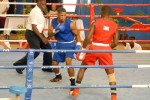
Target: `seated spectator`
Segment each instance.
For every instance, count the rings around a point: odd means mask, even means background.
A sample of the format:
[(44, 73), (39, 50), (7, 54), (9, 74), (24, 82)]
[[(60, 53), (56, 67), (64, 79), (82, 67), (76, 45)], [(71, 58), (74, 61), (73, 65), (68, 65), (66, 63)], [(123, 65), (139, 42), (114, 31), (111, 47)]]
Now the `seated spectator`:
[[(15, 6), (17, 5), (14, 4), (10, 4), (9, 11), (8, 9), (7, 14), (15, 14), (16, 10), (15, 12), (16, 8)], [(15, 2), (15, 0), (9, 0), (9, 2)]]
[(84, 30), (80, 30), (80, 29), (84, 29), (83, 21), (81, 19), (77, 19), (76, 22), (76, 26), (78, 30), (79, 28), (79, 32), (81, 40), (82, 41), (84, 41), (85, 37), (85, 31)]
[(32, 5), (26, 5), (26, 14), (29, 14), (32, 9)]
[[(53, 3), (51, 7), (51, 9), (48, 13), (48, 15), (57, 15), (57, 8), (56, 4)], [(51, 20), (56, 17), (51, 17), (48, 19), (47, 17), (44, 24), (44, 29), (48, 29), (48, 28), (51, 24)], [(48, 37), (48, 31), (43, 31), (44, 36), (47, 37)]]
[[(3, 14), (5, 16), (0, 16), (0, 28), (4, 28), (6, 18), (5, 14), (6, 15), (9, 9), (10, 5), (9, 6), (9, 1), (7, 0), (0, 0), (0, 14)], [(11, 47), (10, 48), (10, 43), (8, 42), (2, 42), (4, 43), (0, 43), (4, 46), (4, 49), (10, 49)], [(4, 40), (5, 39), (9, 39), (9, 37), (7, 34), (4, 38), (4, 36), (0, 37)], [(7, 4), (2, 4), (4, 1), (6, 3), (7, 1)], [(3, 31), (0, 31), (0, 34), (3, 34)]]
[[(125, 43), (127, 42), (122, 42), (123, 46), (124, 44), (124, 49), (127, 50), (142, 50), (142, 48), (140, 44), (133, 42)], [(125, 33), (123, 33), (122, 36), (121, 40), (122, 39), (123, 40), (127, 40), (128, 35)], [(131, 36), (130, 35), (129, 40), (135, 40), (135, 36)]]
[[(0, 14), (5, 14), (3, 15), (7, 14), (7, 12), (9, 9), (9, 1), (7, 0), (0, 0)], [(0, 16), (0, 28), (4, 28), (6, 17), (7, 16)], [(1, 4), (4, 2), (8, 2), (8, 4)], [(1, 34), (3, 31), (0, 32)]]
[(57, 15), (57, 6), (54, 4), (52, 4), (51, 9), (49, 12), (50, 15)]

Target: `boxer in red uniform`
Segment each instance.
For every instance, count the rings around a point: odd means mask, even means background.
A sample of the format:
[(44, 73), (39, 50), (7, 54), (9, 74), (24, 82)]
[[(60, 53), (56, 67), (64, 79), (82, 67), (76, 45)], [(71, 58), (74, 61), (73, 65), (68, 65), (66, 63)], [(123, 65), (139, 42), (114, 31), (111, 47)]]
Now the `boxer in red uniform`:
[[(110, 15), (111, 10), (109, 6), (103, 6), (101, 9), (101, 18), (91, 23), (90, 29), (83, 43), (83, 49), (86, 50), (89, 44), (89, 50), (112, 50), (116, 45), (117, 47), (118, 42), (118, 38), (117, 27), (118, 25), (110, 19), (109, 15)], [(83, 58), (82, 65), (95, 65), (95, 63), (98, 59), (99, 65), (113, 65), (112, 54), (113, 53), (98, 53), (90, 52), (85, 54), (85, 57), (80, 57)], [(108, 77), (109, 83), (109, 85), (116, 85), (116, 81), (114, 72), (114, 68), (105, 68), (105, 71)], [(80, 68), (77, 77), (76, 84), (79, 85), (80, 85), (83, 78), (85, 72), (87, 68)], [(116, 88), (111, 88), (111, 100), (117, 100), (116, 94)], [(78, 96), (79, 90), (79, 88), (76, 89), (75, 88), (72, 94), (74, 96)], [(81, 56), (84, 55), (83, 52)]]

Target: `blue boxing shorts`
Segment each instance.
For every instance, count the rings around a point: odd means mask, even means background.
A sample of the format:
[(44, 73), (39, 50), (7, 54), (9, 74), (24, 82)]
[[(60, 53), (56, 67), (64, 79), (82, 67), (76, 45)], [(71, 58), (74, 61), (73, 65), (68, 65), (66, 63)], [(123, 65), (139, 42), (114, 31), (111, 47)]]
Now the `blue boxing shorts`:
[[(61, 62), (65, 62), (65, 59), (68, 58), (72, 58), (73, 60), (74, 56), (74, 52), (54, 52), (53, 59), (53, 61)], [(62, 49), (60, 50), (75, 50), (76, 45), (77, 44), (73, 41), (69, 42), (57, 42), (56, 45), (56, 49), (58, 50)]]

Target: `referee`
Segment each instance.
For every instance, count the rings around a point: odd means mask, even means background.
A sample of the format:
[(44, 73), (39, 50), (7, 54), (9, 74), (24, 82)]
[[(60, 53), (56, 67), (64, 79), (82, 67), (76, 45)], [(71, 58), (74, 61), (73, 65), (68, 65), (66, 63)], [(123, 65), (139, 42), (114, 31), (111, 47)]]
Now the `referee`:
[[(31, 49), (51, 49), (51, 45), (50, 47), (48, 40), (42, 33), (44, 27), (45, 19), (43, 15), (45, 11), (46, 7), (46, 1), (44, 0), (37, 0), (37, 4), (31, 11), (27, 20), (26, 31), (25, 38), (26, 36), (27, 42), (28, 42)], [(48, 66), (52, 65), (52, 53), (50, 52), (45, 52), (43, 56), (43, 66)], [(27, 53), (24, 57), (17, 61), (13, 64), (14, 66), (27, 65), (27, 55), (28, 55)], [(22, 68), (18, 68), (16, 69), (17, 73), (22, 74), (23, 74), (23, 70), (25, 69)], [(42, 69), (43, 71), (52, 72), (54, 71), (50, 68), (47, 69)], [(39, 52), (35, 52), (34, 56), (34, 60), (39, 54)]]

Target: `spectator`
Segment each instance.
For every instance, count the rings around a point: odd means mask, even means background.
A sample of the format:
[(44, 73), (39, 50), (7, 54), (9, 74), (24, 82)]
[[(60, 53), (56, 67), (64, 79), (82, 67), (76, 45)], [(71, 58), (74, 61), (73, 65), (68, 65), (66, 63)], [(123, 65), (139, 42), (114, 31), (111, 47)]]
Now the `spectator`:
[[(134, 42), (135, 39), (135, 36), (131, 36), (129, 37), (129, 40), (131, 40), (129, 43), (126, 43), (126, 42), (122, 42), (123, 45), (124, 45), (124, 48), (125, 50), (142, 50), (142, 48), (140, 44)], [(123, 33), (121, 38), (122, 40), (127, 40), (128, 36), (126, 33)], [(132, 41), (133, 40), (133, 41)]]
[[(5, 16), (0, 16), (0, 28), (4, 28), (6, 18), (5, 13), (6, 15), (8, 11), (10, 6), (9, 3), (9, 1), (7, 0), (0, 0), (0, 14), (3, 14)], [(8, 42), (4, 42), (3, 44), (10, 49), (11, 47), (10, 48), (10, 43)], [(7, 35), (2, 39), (9, 39), (9, 36)], [(3, 34), (3, 31), (0, 31), (0, 34)], [(5, 3), (4, 2), (8, 4), (3, 4), (1, 3)]]
[[(24, 6), (25, 5), (16, 5), (16, 14), (22, 14), (22, 10)], [(16, 2), (22, 3), (22, 0), (16, 0)]]
[[(14, 4), (10, 4), (9, 11), (8, 9), (7, 14), (14, 14), (15, 12), (15, 5)], [(9, 0), (9, 2), (14, 2), (14, 0)]]
[(51, 7), (51, 10), (49, 12), (50, 15), (57, 15), (57, 8), (56, 4), (53, 3)]
[[(83, 21), (81, 19), (77, 19), (76, 21), (76, 25), (77, 29), (84, 29)], [(85, 31), (84, 30), (80, 30), (79, 32), (81, 40), (82, 41), (84, 41), (85, 37)]]
[[(3, 15), (7, 14), (7, 12), (9, 9), (9, 1), (7, 0), (0, 0), (0, 14), (4, 14)], [(7, 16), (0, 16), (0, 28), (4, 28), (6, 17)], [(3, 4), (1, 3), (5, 3), (4, 2), (8, 4)], [(3, 31), (0, 32), (2, 34)]]

